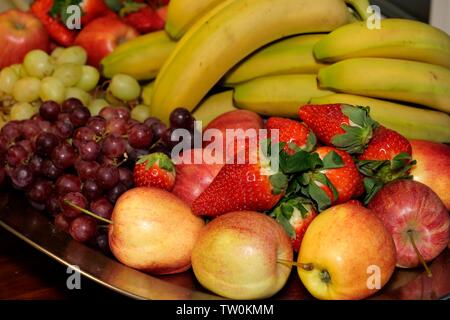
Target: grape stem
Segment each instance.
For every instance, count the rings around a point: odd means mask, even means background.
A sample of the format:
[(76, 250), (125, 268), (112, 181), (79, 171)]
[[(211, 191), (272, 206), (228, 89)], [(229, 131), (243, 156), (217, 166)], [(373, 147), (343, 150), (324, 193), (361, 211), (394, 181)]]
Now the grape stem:
[(418, 249), (415, 243), (415, 241), (413, 235), (413, 230), (408, 230), (407, 233), (415, 252), (419, 259), (421, 263), (424, 267), (428, 277), (432, 277), (432, 273), (422, 255)]
[(67, 200), (64, 200), (65, 203), (74, 208), (98, 220), (105, 222), (109, 224), (113, 224), (112, 220), (107, 219), (99, 216), (89, 211), (74, 204)]

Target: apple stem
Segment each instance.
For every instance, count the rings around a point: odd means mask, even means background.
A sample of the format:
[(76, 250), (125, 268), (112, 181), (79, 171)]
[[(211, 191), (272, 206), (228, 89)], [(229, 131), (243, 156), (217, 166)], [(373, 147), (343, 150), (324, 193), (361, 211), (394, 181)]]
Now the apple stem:
[(112, 220), (107, 219), (97, 215), (91, 212), (74, 204), (67, 200), (64, 200), (65, 203), (82, 212), (98, 220), (111, 224), (113, 223)]
[(280, 259), (278, 259), (277, 262), (283, 264), (291, 266), (296, 266), (294, 267), (300, 268), (306, 271), (311, 271), (313, 270), (313, 266), (311, 263), (307, 264), (297, 263), (292, 261)]
[(419, 259), (421, 263), (424, 267), (426, 271), (428, 277), (432, 277), (432, 273), (423, 257), (417, 247), (413, 236), (413, 232), (412, 230), (408, 230), (407, 233), (415, 252)]

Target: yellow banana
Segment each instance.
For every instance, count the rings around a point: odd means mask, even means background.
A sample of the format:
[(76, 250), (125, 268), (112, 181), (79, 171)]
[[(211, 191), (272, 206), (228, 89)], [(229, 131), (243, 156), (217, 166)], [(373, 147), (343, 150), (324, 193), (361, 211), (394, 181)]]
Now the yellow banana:
[(167, 123), (171, 112), (178, 107), (184, 107), (192, 111), (211, 88), (236, 64), (251, 53), (269, 43), (284, 37), (301, 33), (328, 32), (348, 22), (349, 17), (347, 6), (340, 0), (227, 0), (218, 6), (197, 22), (180, 41), (175, 50), (166, 62), (158, 75), (155, 85), (151, 109), (152, 114)]
[(400, 104), (371, 98), (360, 96), (344, 94), (334, 94), (329, 96), (314, 98), (311, 100), (310, 104), (331, 104), (340, 103), (353, 105), (366, 106), (370, 106), (370, 113), (373, 118), (381, 124), (400, 133), (409, 139), (418, 139), (444, 143), (450, 143), (450, 116), (442, 112), (422, 109)]
[(168, 7), (168, 14), (165, 29), (170, 36), (174, 39), (180, 39), (192, 25), (194, 25), (197, 20), (219, 4), (226, 0), (196, 0), (192, 1), (182, 0), (171, 0)]
[(202, 121), (203, 129), (213, 120), (219, 116), (227, 112), (231, 111), (236, 110), (233, 103), (233, 91), (229, 90), (224, 92), (213, 95), (207, 98), (197, 107), (193, 113), (193, 117), (198, 121)]
[(152, 98), (153, 92), (154, 82), (150, 82), (150, 83), (143, 87), (141, 94), (141, 98), (144, 104), (148, 106), (150, 105)]
[(313, 53), (313, 46), (326, 35), (322, 34), (312, 34), (310, 35), (304, 35), (296, 36), (279, 41), (260, 50), (248, 58), (238, 65), (226, 76), (224, 81), (225, 85), (231, 85), (264, 76), (287, 74), (308, 74), (317, 73), (319, 69), (325, 65), (315, 60)]
[(321, 89), (322, 88), (340, 92), (366, 96), (385, 99), (389, 99), (420, 104), (435, 109), (446, 112), (450, 112), (450, 70), (444, 67), (418, 62), (393, 59), (371, 58), (356, 58), (342, 61), (327, 67), (320, 69), (318, 78)]
[(253, 111), (263, 115), (273, 116), (296, 117), (298, 113), (299, 106), (307, 103), (313, 98), (332, 94), (333, 92), (326, 90), (320, 90), (317, 86), (317, 80), (316, 75), (283, 75), (260, 78), (235, 86), (234, 99), (236, 107)]
[(127, 74), (139, 80), (149, 80), (155, 78), (159, 70), (176, 46), (176, 42), (172, 41), (164, 31), (159, 31), (138, 37), (125, 43), (117, 48), (113, 53), (104, 58), (101, 62), (102, 73), (105, 77), (110, 78), (117, 74)]
[(369, 0), (344, 0), (345, 2), (353, 8), (362, 20), (367, 20), (369, 17), (369, 13), (368, 8), (370, 5), (370, 4)]
[(386, 19), (381, 22), (381, 29), (370, 30), (367, 26), (365, 22), (357, 22), (340, 27), (329, 34), (316, 44), (314, 51), (316, 58), (322, 61), (333, 62), (351, 58), (362, 57), (370, 57), (393, 58), (420, 61), (443, 66), (450, 69), (450, 36), (444, 32), (427, 24), (417, 21), (402, 19)]

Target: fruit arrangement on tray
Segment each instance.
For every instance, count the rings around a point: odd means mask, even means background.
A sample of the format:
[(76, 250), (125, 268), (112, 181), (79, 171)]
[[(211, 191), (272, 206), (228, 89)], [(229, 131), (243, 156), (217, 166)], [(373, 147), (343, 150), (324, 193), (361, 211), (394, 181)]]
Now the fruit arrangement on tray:
[[(174, 0), (170, 1), (116, 0), (34, 0), (28, 11), (10, 10), (0, 14), (0, 186), (2, 193), (14, 190), (24, 193), (32, 206), (47, 215), (61, 231), (68, 233), (77, 241), (96, 247), (128, 266), (155, 275), (179, 273), (191, 268), (200, 284), (216, 294), (233, 299), (269, 298), (283, 288), (294, 267), (307, 290), (318, 299), (364, 299), (376, 293), (388, 282), (396, 268), (423, 268), (432, 277), (427, 264), (449, 247), (450, 235), (450, 122), (450, 36), (432, 26), (412, 20), (380, 18), (367, 0)], [(79, 19), (79, 28), (71, 29), (68, 24)], [(82, 14), (78, 17), (69, 9), (75, 6)]]

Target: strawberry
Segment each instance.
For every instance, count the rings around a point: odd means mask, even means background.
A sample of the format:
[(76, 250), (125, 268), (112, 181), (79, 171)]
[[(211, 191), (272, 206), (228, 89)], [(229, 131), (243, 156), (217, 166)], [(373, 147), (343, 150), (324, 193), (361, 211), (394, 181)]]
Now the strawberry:
[(330, 105), (306, 105), (300, 108), (299, 112), (299, 116), (314, 133), (320, 141), (329, 146), (333, 146), (346, 151), (351, 154), (357, 153), (358, 154), (362, 153), (372, 137), (373, 131), (378, 125), (375, 121), (370, 118), (368, 108), (357, 107), (341, 104), (332, 104)]
[(380, 125), (374, 132), (373, 137), (370, 142), (363, 154), (358, 157), (359, 160), (392, 160), (401, 153), (405, 153), (410, 156), (412, 155), (412, 147), (409, 141), (404, 137), (395, 131), (386, 128)]
[[(235, 160), (233, 164), (225, 164), (213, 181), (206, 189), (192, 204), (192, 209), (195, 214), (201, 216), (215, 217), (228, 212), (245, 210), (258, 211), (265, 211), (270, 209), (275, 206), (284, 194), (287, 184), (287, 177), (283, 174), (279, 172), (271, 175), (266, 175), (262, 172), (267, 168), (258, 160), (253, 162), (247, 160), (242, 164), (237, 164)], [(248, 152), (248, 148), (246, 148), (246, 153)]]
[(82, 0), (80, 4), (83, 14), (81, 18), (82, 25), (85, 26), (90, 22), (99, 17), (101, 17), (112, 13), (112, 12), (106, 4), (104, 0)]
[(143, 5), (138, 3), (130, 3), (126, 2), (124, 7), (121, 11), (121, 15), (126, 23), (134, 28), (141, 33), (147, 33), (155, 31), (164, 29), (165, 22), (160, 16), (156, 10), (151, 7), (147, 5)]
[(307, 151), (312, 151), (316, 144), (316, 140), (315, 136), (309, 128), (304, 124), (294, 120), (285, 118), (275, 117), (270, 117), (266, 123), (266, 128), (268, 131), (268, 136), (272, 138), (273, 130), (279, 130), (279, 141), (272, 141), (277, 142), (286, 143), (283, 150), (292, 155), (295, 151), (295, 149), (299, 149)]
[(168, 156), (162, 153), (152, 153), (152, 154), (141, 156), (137, 162), (134, 169), (134, 182), (137, 187), (155, 187), (170, 191), (171, 191), (174, 185), (176, 173), (174, 165)]
[(303, 238), (306, 231), (312, 221), (317, 215), (317, 211), (309, 200), (301, 197), (297, 197), (290, 199), (283, 199), (278, 206), (274, 209), (270, 215), (276, 219), (284, 228), (290, 237), (291, 239), (294, 251), (298, 252)]

